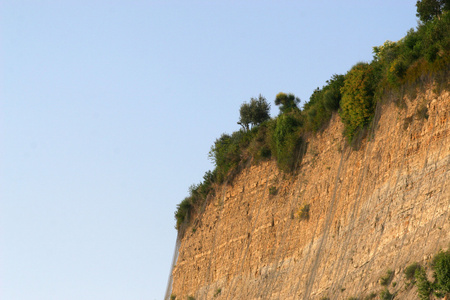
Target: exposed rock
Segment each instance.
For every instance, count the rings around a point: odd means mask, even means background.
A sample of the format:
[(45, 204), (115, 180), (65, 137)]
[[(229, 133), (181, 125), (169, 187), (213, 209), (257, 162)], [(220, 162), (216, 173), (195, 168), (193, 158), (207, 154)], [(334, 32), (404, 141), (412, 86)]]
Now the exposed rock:
[[(181, 300), (192, 294), (197, 299), (318, 299), (325, 297), (340, 299), (365, 296), (383, 289), (377, 281), (389, 270), (395, 270), (393, 280), (397, 285), (389, 287), (391, 293), (397, 293), (396, 299), (417, 299), (415, 288), (406, 288), (403, 271), (411, 262), (426, 262), (441, 248), (447, 249), (450, 242), (450, 179), (448, 175), (450, 167), (450, 148), (449, 131), (450, 93), (445, 92), (438, 96), (428, 92), (419, 96), (428, 104), (428, 119), (407, 119), (416, 115), (418, 100), (406, 101), (406, 109), (389, 102), (382, 105), (380, 115), (373, 134), (363, 140), (358, 150), (351, 149), (342, 137), (343, 125), (335, 114), (327, 129), (307, 141), (309, 145), (300, 168), (294, 176), (285, 175), (279, 171), (273, 161), (248, 166), (236, 178), (233, 185), (217, 188), (216, 198), (206, 204), (195, 231), (188, 230), (181, 241), (178, 260), (173, 272), (173, 292)], [(300, 220), (296, 213), (303, 204), (309, 204), (309, 219)], [(278, 188), (277, 195), (269, 195), (269, 188), (272, 184)]]

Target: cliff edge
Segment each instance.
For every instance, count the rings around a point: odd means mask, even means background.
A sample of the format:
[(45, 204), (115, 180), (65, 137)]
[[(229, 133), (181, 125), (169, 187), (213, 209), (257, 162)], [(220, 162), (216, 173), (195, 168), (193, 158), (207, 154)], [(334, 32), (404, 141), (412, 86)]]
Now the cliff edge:
[(441, 249), (448, 249), (450, 242), (450, 191), (448, 174), (450, 169), (450, 150), (449, 131), (450, 93), (446, 91), (436, 94), (431, 87), (413, 97), (388, 95), (378, 104), (371, 130), (359, 139), (357, 147), (350, 147), (343, 136), (343, 124), (335, 113), (326, 129), (305, 141), (304, 154), (297, 170), (291, 175), (280, 172), (274, 161), (246, 165), (232, 182), (216, 186), (215, 196), (208, 198), (201, 213), (194, 216), (192, 223), (180, 237), (178, 258), (172, 272), (173, 282), (171, 292), (173, 299), (276, 299), (347, 299), (351, 297), (374, 297), (386, 288), (379, 283), (381, 277), (391, 273), (387, 289), (399, 299), (417, 299), (417, 288), (407, 284), (404, 274), (405, 268), (413, 262), (425, 264)]

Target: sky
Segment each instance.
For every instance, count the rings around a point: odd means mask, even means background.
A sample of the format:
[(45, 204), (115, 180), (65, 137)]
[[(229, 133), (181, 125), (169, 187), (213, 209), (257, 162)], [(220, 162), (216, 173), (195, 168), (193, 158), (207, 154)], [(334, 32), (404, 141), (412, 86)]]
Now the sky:
[(179, 1), (21, 0), (0, 0), (0, 300), (28, 299), (163, 299), (169, 274), (176, 238), (174, 214), (177, 204), (187, 196), (189, 185), (201, 182), (204, 173), (214, 167), (208, 157), (209, 148), (221, 134), (237, 131), (240, 105), (261, 94), (272, 104), (271, 113), (275, 117), (279, 113), (273, 102), (278, 92), (293, 93), (304, 102), (334, 74), (345, 74), (356, 62), (372, 60), (372, 47), (402, 38), (410, 28), (416, 27), (415, 0), (290, 1), (240, 0)]

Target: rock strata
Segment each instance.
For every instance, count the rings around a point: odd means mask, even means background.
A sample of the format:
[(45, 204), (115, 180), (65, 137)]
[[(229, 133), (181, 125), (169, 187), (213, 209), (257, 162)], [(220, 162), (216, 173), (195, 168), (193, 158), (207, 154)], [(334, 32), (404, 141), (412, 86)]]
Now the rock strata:
[[(278, 171), (275, 161), (246, 166), (232, 183), (217, 187), (215, 197), (209, 198), (203, 211), (195, 216), (180, 242), (178, 259), (172, 271), (173, 280), (172, 293), (178, 299), (186, 299), (189, 295), (197, 299), (334, 299), (362, 298), (382, 290), (379, 280), (390, 269), (393, 273), (389, 290), (399, 299), (418, 299), (416, 288), (408, 287), (402, 271), (412, 262), (427, 263), (439, 249), (448, 249), (450, 242), (450, 189), (449, 185), (450, 153), (449, 127), (450, 93), (446, 92), (436, 95), (430, 90), (411, 100), (404, 98), (401, 105), (387, 99), (383, 104), (379, 104), (372, 132), (362, 138), (358, 147), (349, 147), (342, 135), (343, 127), (338, 115), (334, 115), (328, 127), (322, 132), (308, 139), (306, 151), (299, 168), (292, 176)], [(310, 206), (306, 217), (298, 217), (305, 205)], [(419, 107), (427, 106), (427, 116), (418, 114)], [(277, 193), (270, 193), (269, 188), (276, 189)]]

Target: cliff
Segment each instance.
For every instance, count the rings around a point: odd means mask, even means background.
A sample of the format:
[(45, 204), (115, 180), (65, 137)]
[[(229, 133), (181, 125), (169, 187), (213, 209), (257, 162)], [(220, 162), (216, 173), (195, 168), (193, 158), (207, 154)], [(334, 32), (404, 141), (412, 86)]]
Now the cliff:
[(378, 105), (372, 129), (367, 135), (361, 138), (357, 147), (349, 147), (342, 135), (343, 127), (338, 115), (334, 115), (324, 131), (308, 139), (303, 157), (298, 169), (292, 176), (279, 171), (274, 161), (245, 166), (232, 183), (216, 187), (216, 195), (208, 199), (201, 213), (196, 215), (180, 240), (178, 258), (172, 272), (173, 281), (171, 293), (178, 299), (186, 299), (189, 295), (197, 299), (345, 299), (351, 297), (365, 297), (382, 290), (379, 280), (389, 270), (393, 270), (392, 284), (388, 286), (390, 292), (396, 294), (396, 299), (417, 299), (417, 288), (407, 285), (403, 271), (412, 262), (426, 263), (440, 249), (448, 249), (450, 241), (450, 191), (448, 175), (450, 167), (449, 115), (450, 109), (450, 92), (434, 93), (432, 87), (412, 97), (389, 95)]

